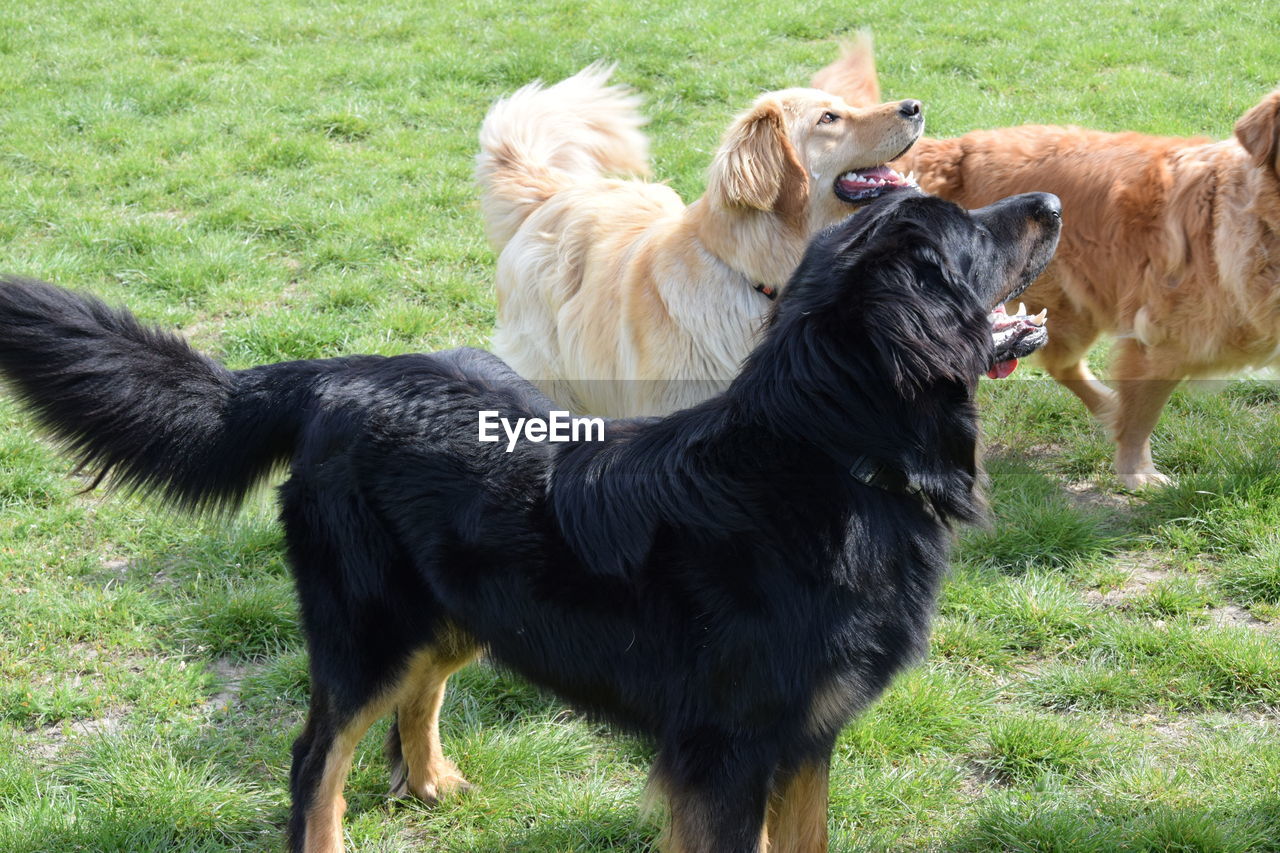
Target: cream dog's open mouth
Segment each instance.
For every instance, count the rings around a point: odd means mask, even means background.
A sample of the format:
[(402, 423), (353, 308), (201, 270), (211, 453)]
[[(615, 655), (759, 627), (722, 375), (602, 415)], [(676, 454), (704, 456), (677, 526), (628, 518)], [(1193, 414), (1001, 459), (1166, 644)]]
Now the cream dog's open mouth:
[(885, 164), (869, 168), (847, 171), (837, 178), (834, 185), (835, 196), (847, 202), (864, 202), (878, 197), (888, 192), (900, 189), (918, 187), (910, 176), (905, 176)]

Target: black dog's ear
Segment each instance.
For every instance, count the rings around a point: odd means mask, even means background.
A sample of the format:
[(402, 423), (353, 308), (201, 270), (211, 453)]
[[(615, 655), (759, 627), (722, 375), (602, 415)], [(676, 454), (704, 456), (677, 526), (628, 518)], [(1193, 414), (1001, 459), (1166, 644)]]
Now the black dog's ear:
[(922, 191), (912, 188), (904, 188), (876, 199), (841, 223), (829, 227), (825, 233), (832, 235), (832, 240), (824, 247), (826, 251), (835, 255), (843, 267), (858, 262), (862, 249), (873, 244), (888, 254), (895, 254), (904, 249), (919, 244), (926, 244), (932, 239), (926, 234), (920, 241), (913, 238), (921, 224), (910, 221), (903, 221), (900, 215), (903, 206), (925, 195)]
[(863, 265), (869, 277), (875, 278), (864, 301), (865, 328), (885, 369), (886, 379), (913, 397), (937, 382), (958, 382), (966, 385), (974, 381), (990, 361), (991, 340), (988, 327), (980, 320), (984, 315), (970, 291), (964, 276), (951, 260), (929, 248), (916, 246), (891, 256), (881, 256)]
[[(919, 245), (867, 266), (876, 277), (874, 295), (864, 302), (869, 349), (879, 359), (878, 372), (913, 414), (907, 419), (915, 433), (899, 462), (942, 520), (972, 523), (979, 521), (986, 510), (977, 488), (980, 472), (973, 393), (979, 375), (991, 364), (992, 340), (985, 312), (970, 289), (967, 277), (957, 266), (957, 256)], [(912, 448), (930, 447), (929, 455), (921, 455)]]
[(594, 574), (626, 576), (648, 556), (663, 511), (656, 495), (661, 471), (645, 471), (644, 466), (632, 466), (611, 457), (625, 454), (626, 448), (616, 446), (599, 453), (568, 451), (559, 459), (550, 479), (548, 496), (561, 533), (576, 557)]
[(580, 523), (561, 529), (576, 555), (592, 573), (626, 578), (637, 567), (643, 564), (652, 546), (657, 526), (656, 519), (641, 514), (618, 509), (626, 506), (611, 498), (609, 503), (601, 502), (599, 507), (606, 510), (588, 521), (586, 516), (580, 514), (574, 519)]
[(649, 436), (620, 441), (598, 452), (588, 444), (571, 449), (557, 458), (547, 492), (562, 537), (579, 560), (591, 573), (625, 578), (646, 561), (662, 529), (675, 526), (691, 534), (703, 529), (713, 536), (754, 529), (755, 522), (734, 493), (704, 487), (705, 479), (699, 475), (696, 463), (677, 454), (656, 452), (690, 436), (683, 435), (661, 439), (655, 446)]

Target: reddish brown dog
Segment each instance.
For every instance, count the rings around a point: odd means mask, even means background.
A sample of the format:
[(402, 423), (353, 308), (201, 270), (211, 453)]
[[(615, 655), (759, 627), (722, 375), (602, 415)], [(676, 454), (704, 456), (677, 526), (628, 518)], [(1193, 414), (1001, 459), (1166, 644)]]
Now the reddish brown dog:
[[(1219, 376), (1280, 360), (1280, 91), (1276, 89), (1237, 121), (1233, 138), (1219, 142), (1039, 125), (972, 132), (951, 140), (923, 138), (896, 165), (901, 171), (913, 170), (921, 188), (973, 209), (1010, 194), (1029, 191), (1052, 192), (1062, 199), (1065, 220), (1056, 259), (1023, 298), (1033, 311), (1048, 308), (1051, 340), (1039, 355), (1052, 376), (1073, 391), (1109, 429), (1116, 443), (1115, 470), (1127, 488), (1168, 483), (1152, 462), (1150, 436), (1173, 389), (1185, 378)], [(852, 104), (879, 100), (875, 66), (865, 40), (815, 76), (813, 86), (842, 95)], [(1117, 337), (1106, 385), (1098, 380), (1085, 362), (1088, 349), (1103, 332)]]

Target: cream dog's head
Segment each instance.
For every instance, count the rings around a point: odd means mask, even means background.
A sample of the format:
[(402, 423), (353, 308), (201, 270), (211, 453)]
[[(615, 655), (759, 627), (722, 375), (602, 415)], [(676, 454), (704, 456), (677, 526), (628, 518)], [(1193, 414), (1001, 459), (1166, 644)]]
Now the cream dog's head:
[(764, 94), (731, 125), (712, 165), (708, 185), (708, 197), (719, 207), (771, 212), (807, 235), (847, 217), (859, 204), (912, 183), (885, 164), (906, 152), (923, 133), (924, 122), (920, 102), (909, 100), (861, 108), (852, 107), (838, 96), (817, 89), (796, 88)]

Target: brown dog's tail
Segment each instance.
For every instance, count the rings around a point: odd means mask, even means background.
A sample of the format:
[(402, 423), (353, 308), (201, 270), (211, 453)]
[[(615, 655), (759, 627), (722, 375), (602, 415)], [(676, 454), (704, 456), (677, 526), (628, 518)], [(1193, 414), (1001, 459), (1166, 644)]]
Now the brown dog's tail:
[(866, 107), (881, 103), (881, 98), (870, 32), (863, 30), (858, 32), (853, 40), (841, 43), (841, 56), (814, 75), (811, 82), (812, 87), (840, 96), (852, 107)]
[(532, 212), (552, 195), (578, 182), (608, 175), (648, 176), (648, 141), (639, 129), (645, 121), (638, 111), (639, 99), (623, 86), (607, 85), (613, 66), (597, 63), (548, 88), (536, 81), (494, 104), (482, 124), (476, 170), (487, 234), (493, 247), (500, 251)]

